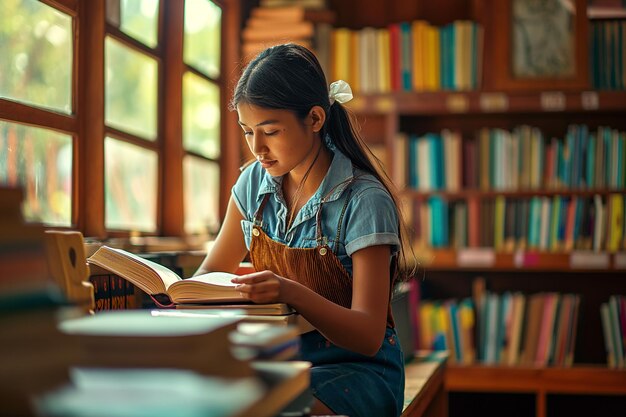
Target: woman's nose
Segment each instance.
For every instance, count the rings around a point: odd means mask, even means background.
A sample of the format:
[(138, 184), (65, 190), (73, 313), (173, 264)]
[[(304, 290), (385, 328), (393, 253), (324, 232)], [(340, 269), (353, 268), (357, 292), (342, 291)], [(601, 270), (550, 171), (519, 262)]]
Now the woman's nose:
[(260, 135), (253, 135), (253, 136), (250, 141), (250, 147), (252, 151), (255, 155), (257, 155), (265, 153), (265, 146), (264, 142), (260, 137)]

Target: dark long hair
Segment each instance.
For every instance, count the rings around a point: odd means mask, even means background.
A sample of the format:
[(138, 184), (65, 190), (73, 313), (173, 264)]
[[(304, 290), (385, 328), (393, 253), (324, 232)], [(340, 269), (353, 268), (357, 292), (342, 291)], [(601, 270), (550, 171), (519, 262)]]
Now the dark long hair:
[[(350, 159), (353, 165), (372, 175), (384, 185), (394, 202), (399, 221), (399, 234), (401, 245), (399, 264), (403, 267), (398, 270), (397, 278), (404, 279), (413, 272), (407, 273), (406, 247), (411, 248), (398, 199), (391, 181), (383, 169), (381, 163), (373, 154), (358, 132), (352, 117), (343, 105), (338, 102), (330, 103), (327, 80), (315, 55), (309, 50), (299, 45), (289, 43), (270, 47), (262, 51), (247, 65), (235, 88), (230, 106), (233, 111), (239, 103), (248, 103), (262, 108), (294, 111), (299, 119), (304, 120), (313, 106), (320, 106), (326, 112), (326, 121), (320, 132), (322, 139), (328, 135), (335, 146)], [(371, 161), (376, 161), (377, 167)]]

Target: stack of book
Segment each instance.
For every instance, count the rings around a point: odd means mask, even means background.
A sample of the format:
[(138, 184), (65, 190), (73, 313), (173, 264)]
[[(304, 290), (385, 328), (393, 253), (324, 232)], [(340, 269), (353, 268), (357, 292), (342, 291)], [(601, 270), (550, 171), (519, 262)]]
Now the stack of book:
[[(284, 303), (254, 304), (242, 296), (231, 279), (238, 275), (225, 272), (213, 272), (184, 279), (167, 267), (128, 251), (103, 245), (96, 250), (87, 260), (87, 262), (112, 273), (136, 287), (150, 296), (159, 307), (167, 308), (205, 310), (232, 310), (233, 314), (241, 312), (246, 315), (261, 316), (285, 316), (295, 314), (294, 310)], [(239, 273), (253, 272), (252, 268), (240, 268)]]
[[(240, 333), (238, 326), (242, 318), (227, 311), (214, 310), (212, 314), (175, 315), (153, 314), (161, 311), (136, 310), (99, 312), (95, 315), (65, 320), (59, 326), (62, 332), (75, 341), (79, 348), (79, 354), (73, 362), (71, 382), (60, 389), (47, 392), (36, 397), (38, 415), (51, 416), (76, 415), (101, 415), (97, 412), (115, 397), (113, 408), (107, 407), (106, 415), (132, 416), (146, 413), (153, 416), (181, 415), (242, 416), (273, 416), (304, 392), (309, 382), (308, 363), (292, 361), (250, 361), (256, 357), (235, 357), (237, 346), (230, 337)], [(259, 346), (284, 346), (291, 340), (297, 341), (297, 335), (282, 329), (272, 336), (268, 333), (259, 331), (254, 342)], [(283, 348), (284, 357), (289, 356), (287, 348)], [(241, 348), (246, 342), (245, 338), (239, 341)], [(258, 359), (267, 359), (257, 354)]]
[(26, 224), (23, 219), (21, 209), (23, 198), (23, 191), (18, 188), (6, 188), (0, 187), (0, 264), (3, 272), (0, 277), (0, 293), (5, 295), (32, 291), (37, 292), (52, 282), (48, 270), (44, 237), (44, 227), (38, 224)]
[(325, 32), (330, 33), (330, 24), (333, 20), (334, 14), (323, 7), (314, 7), (304, 4), (291, 3), (291, 5), (279, 5), (272, 7), (261, 6), (253, 9), (242, 33), (242, 56), (246, 62), (250, 60), (261, 51), (271, 46), (288, 42), (299, 44), (313, 50), (318, 26), (324, 26)]
[(230, 333), (229, 338), (233, 346), (233, 350), (235, 357), (247, 360), (288, 360), (295, 359), (298, 355), (300, 344), (299, 332), (297, 327), (292, 325), (286, 326), (277, 326), (269, 323), (255, 322), (245, 322), (238, 325), (236, 330)]
[(609, 301), (601, 304), (600, 310), (606, 352), (607, 354), (607, 363), (610, 368), (618, 368), (622, 369), (626, 368), (626, 297), (621, 295), (614, 295), (609, 298)]
[(198, 417), (202, 416), (227, 417), (263, 414), (251, 414), (259, 410), (255, 405), (261, 403), (268, 391), (259, 379), (252, 377), (232, 379), (207, 376), (181, 369), (88, 369), (74, 368), (71, 374), (72, 384), (57, 390), (51, 391), (35, 398), (35, 415), (48, 417), (59, 416), (115, 416), (119, 417), (150, 416), (179, 416)]
[(185, 369), (208, 375), (227, 377), (246, 377), (252, 375), (252, 371), (247, 363), (234, 358), (231, 353), (231, 347), (228, 337), (241, 319), (230, 315), (215, 315), (192, 319), (176, 317), (154, 316), (147, 310), (101, 312), (95, 315), (65, 320), (59, 325), (61, 331), (76, 342), (80, 349), (80, 354), (75, 361), (75, 365), (89, 367), (144, 368), (168, 368)]
[(76, 351), (74, 345), (57, 330), (57, 315), (65, 311), (60, 307), (66, 303), (59, 287), (55, 284), (48, 270), (44, 230), (41, 225), (25, 223), (21, 213), (23, 194), (19, 188), (0, 188), (0, 272), (0, 346), (0, 399), (3, 415), (32, 415), (30, 397), (44, 391), (65, 384), (68, 379), (68, 366)]

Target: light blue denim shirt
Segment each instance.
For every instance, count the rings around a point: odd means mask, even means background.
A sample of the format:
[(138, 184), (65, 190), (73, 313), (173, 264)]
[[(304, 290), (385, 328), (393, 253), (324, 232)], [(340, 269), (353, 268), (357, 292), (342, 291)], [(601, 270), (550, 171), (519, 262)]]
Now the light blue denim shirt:
[[(233, 198), (244, 218), (242, 225), (246, 246), (250, 248), (251, 234), (255, 214), (265, 195), (271, 194), (264, 208), (262, 228), (269, 237), (290, 247), (311, 248), (316, 246), (316, 214), (323, 199), (322, 217), (321, 222), (322, 234), (349, 274), (352, 275), (352, 264), (351, 255), (358, 250), (371, 246), (382, 245), (392, 245), (392, 256), (399, 250), (398, 219), (392, 198), (382, 184), (370, 174), (366, 174), (354, 167), (349, 159), (331, 145), (329, 147), (334, 154), (329, 170), (316, 192), (306, 203), (297, 214), (289, 230), (285, 230), (289, 214), (282, 191), (282, 177), (272, 177), (263, 169), (258, 161), (254, 162), (243, 171), (232, 189)], [(349, 198), (342, 221), (339, 242), (335, 242), (341, 214), (347, 198)], [(350, 183), (355, 176), (359, 178)]]

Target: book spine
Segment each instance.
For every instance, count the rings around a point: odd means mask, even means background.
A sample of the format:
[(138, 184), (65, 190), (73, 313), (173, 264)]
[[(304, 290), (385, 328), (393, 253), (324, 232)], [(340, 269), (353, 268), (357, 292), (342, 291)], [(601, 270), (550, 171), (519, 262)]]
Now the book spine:
[(121, 310), (126, 309), (125, 284), (124, 279), (120, 277), (115, 275), (110, 275), (111, 301), (111, 310)]
[(93, 284), (94, 288), (95, 310), (98, 311), (110, 310), (111, 308), (110, 275), (94, 275), (90, 277), (90, 282)]

